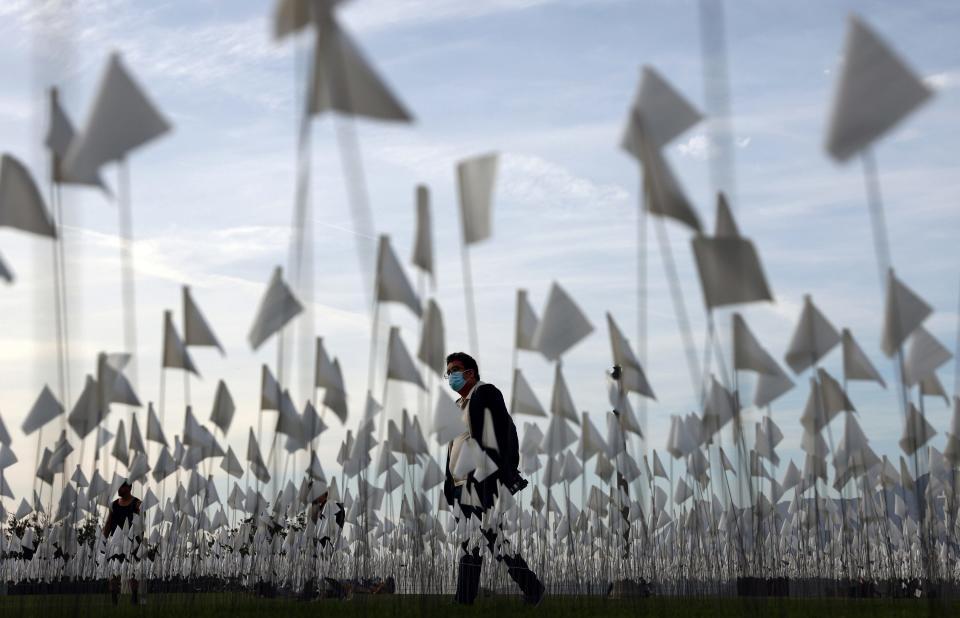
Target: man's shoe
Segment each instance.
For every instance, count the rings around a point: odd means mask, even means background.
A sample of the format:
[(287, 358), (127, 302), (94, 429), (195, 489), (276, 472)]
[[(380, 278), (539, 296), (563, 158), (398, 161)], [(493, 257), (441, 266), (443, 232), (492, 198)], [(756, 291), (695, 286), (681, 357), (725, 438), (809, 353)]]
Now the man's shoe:
[(525, 595), (524, 602), (534, 607), (535, 608), (540, 606), (545, 596), (545, 587), (540, 583), (538, 590), (533, 594), (529, 595)]

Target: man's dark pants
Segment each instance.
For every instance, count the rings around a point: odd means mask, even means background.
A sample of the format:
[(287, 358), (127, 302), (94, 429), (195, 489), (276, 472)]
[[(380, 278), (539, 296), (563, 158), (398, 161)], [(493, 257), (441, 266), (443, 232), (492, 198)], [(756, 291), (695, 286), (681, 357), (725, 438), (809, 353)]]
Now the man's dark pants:
[[(542, 592), (543, 586), (535, 574), (519, 554), (496, 556), (495, 549), (497, 529), (480, 529), (487, 541), (487, 548), (497, 561), (502, 561), (507, 565), (509, 577), (518, 585), (526, 600), (535, 600)], [(463, 552), (459, 562), (457, 586), (455, 599), (458, 603), (472, 604), (478, 594), (483, 560), (478, 547), (473, 548), (472, 552), (468, 550), (468, 542), (464, 541), (461, 545)], [(474, 516), (482, 521), (485, 508), (460, 504), (460, 507), (466, 517)], [(462, 486), (457, 486), (454, 490), (455, 502), (460, 503)]]

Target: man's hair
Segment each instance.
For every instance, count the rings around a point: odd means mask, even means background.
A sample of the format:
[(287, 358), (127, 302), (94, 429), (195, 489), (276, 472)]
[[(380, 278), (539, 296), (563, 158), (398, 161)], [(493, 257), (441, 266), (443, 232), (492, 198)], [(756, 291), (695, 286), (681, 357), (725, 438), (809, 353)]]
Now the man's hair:
[(463, 366), (465, 370), (473, 370), (476, 378), (478, 381), (480, 377), (478, 365), (474, 358), (464, 352), (455, 352), (448, 355), (445, 362), (448, 364), (454, 361), (460, 362)]

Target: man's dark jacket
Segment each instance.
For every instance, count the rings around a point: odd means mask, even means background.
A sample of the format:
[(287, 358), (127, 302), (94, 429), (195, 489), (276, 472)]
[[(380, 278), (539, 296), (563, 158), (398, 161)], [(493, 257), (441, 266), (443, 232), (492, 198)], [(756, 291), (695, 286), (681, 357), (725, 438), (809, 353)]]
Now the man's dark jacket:
[[(470, 434), (497, 466), (497, 471), (482, 481), (477, 481), (472, 471), (468, 476), (463, 491), (466, 492), (470, 486), (474, 487), (484, 509), (491, 508), (498, 493), (498, 481), (505, 472), (517, 473), (519, 465), (519, 453), (514, 422), (506, 407), (501, 391), (491, 384), (483, 383), (475, 389), (469, 402), (469, 426)], [(482, 442), (483, 433), (484, 412), (490, 409), (496, 440), (501, 452)], [(450, 451), (448, 447), (446, 466), (446, 477), (444, 485), (444, 494), (448, 504), (454, 505), (454, 481), (450, 469)]]

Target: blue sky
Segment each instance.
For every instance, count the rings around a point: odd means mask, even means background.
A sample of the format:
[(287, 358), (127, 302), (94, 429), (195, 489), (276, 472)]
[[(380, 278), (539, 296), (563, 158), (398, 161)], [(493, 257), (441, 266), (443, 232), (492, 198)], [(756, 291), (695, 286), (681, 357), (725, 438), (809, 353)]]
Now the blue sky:
[[(630, 339), (636, 341), (636, 164), (617, 147), (642, 64), (653, 65), (700, 109), (704, 102), (696, 1), (593, 0), (356, 0), (342, 9), (341, 19), (417, 119), (410, 127), (356, 122), (376, 231), (390, 234), (401, 258), (409, 258), (414, 230), (413, 186), (425, 182), (432, 191), (438, 270), (436, 295), (446, 318), (449, 349), (467, 347), (467, 329), (461, 281), (454, 162), (493, 149), (503, 154), (496, 194), (494, 238), (471, 251), (480, 320), (482, 373), (508, 393), (515, 289), (527, 288), (539, 312), (552, 280), (558, 280), (582, 305), (597, 331), (568, 354), (563, 365), (575, 402), (602, 427), (604, 369), (611, 361), (604, 312), (610, 310)], [(207, 418), (217, 379), (226, 379), (240, 407), (228, 439), (241, 454), (248, 424), (255, 424), (260, 363), (277, 359), (272, 344), (253, 354), (244, 339), (272, 266), (286, 263), (294, 188), (295, 115), (308, 41), (275, 43), (270, 37), (268, 3), (239, 1), (150, 2), (95, 0), (45, 13), (28, 0), (10, 0), (0, 5), (0, 145), (43, 175), (44, 88), (56, 82), (74, 123), (81, 124), (108, 53), (116, 49), (175, 126), (175, 132), (131, 156), (137, 269), (141, 399), (157, 400), (162, 310), (179, 308), (179, 286), (186, 282), (228, 351), (225, 358), (204, 349), (193, 354), (204, 378), (191, 388), (198, 417)], [(955, 43), (960, 7), (953, 2), (743, 2), (727, 3), (727, 25), (740, 227), (759, 249), (777, 303), (743, 309), (754, 332), (780, 360), (807, 292), (838, 328), (848, 325), (890, 383), (891, 366), (879, 351), (882, 308), (860, 165), (837, 166), (825, 156), (822, 145), (848, 13), (862, 14), (937, 90), (937, 97), (876, 146), (894, 261), (902, 278), (937, 309), (927, 326), (952, 350), (957, 320), (957, 204), (960, 194), (955, 145), (960, 142), (960, 50)], [(325, 116), (314, 121), (313, 177), (315, 328), (344, 367), (356, 415), (365, 389), (369, 325), (333, 121)], [(44, 382), (54, 385), (49, 244), (2, 229), (0, 252), (19, 280), (0, 290), (0, 413), (15, 438), (19, 462), (8, 476), (18, 496), (30, 483), (36, 439), (22, 440), (19, 425)], [(98, 351), (122, 348), (116, 207), (94, 191), (70, 189), (65, 195), (74, 354), (70, 377), (76, 394)], [(662, 265), (651, 251), (647, 372), (659, 400), (649, 405), (649, 445), (662, 449), (670, 414), (688, 413), (695, 407)], [(713, 222), (706, 128), (700, 124), (669, 145), (669, 156), (703, 220)], [(896, 456), (901, 421), (893, 391), (855, 384), (849, 393), (877, 450)], [(669, 225), (694, 329), (704, 328), (700, 294), (685, 229)], [(774, 418), (788, 435), (781, 454), (795, 455), (807, 376), (799, 376), (798, 388), (774, 404)], [(549, 402), (553, 368), (542, 358), (523, 353), (519, 362), (544, 402)], [(417, 346), (417, 324), (404, 309), (390, 309), (387, 320), (400, 325), (409, 348)], [(331, 465), (343, 432), (333, 417), (322, 442), (323, 463)], [(391, 412), (417, 404), (416, 391), (396, 385), (389, 394)], [(168, 378), (167, 419), (176, 418), (181, 409), (180, 377)], [(928, 410), (937, 430), (948, 429), (950, 414), (942, 402), (929, 401)], [(833, 352), (824, 365), (839, 375), (839, 352)], [(939, 376), (953, 390), (952, 364)], [(107, 181), (116, 186), (116, 169), (108, 168)], [(729, 311), (719, 321), (728, 337)]]

